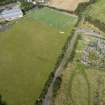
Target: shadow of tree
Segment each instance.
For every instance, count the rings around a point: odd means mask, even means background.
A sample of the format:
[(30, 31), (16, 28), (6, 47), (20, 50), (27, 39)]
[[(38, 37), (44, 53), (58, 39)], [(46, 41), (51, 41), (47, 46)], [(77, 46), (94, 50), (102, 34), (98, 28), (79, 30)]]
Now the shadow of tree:
[(0, 105), (7, 105), (7, 103), (6, 102), (2, 100), (2, 96), (0, 94)]

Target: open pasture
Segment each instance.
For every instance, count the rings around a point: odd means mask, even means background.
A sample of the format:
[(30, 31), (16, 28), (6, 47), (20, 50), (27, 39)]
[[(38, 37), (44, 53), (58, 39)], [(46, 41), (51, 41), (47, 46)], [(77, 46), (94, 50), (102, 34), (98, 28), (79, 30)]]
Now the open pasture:
[[(0, 32), (0, 93), (3, 97), (3, 98), (7, 103), (9, 105), (34, 105), (35, 100), (37, 99), (41, 92), (46, 81), (47, 81), (48, 77), (52, 70), (53, 70), (58, 58), (62, 51), (62, 49), (70, 33), (77, 21), (77, 17), (72, 16), (68, 15), (48, 9), (49, 8), (43, 8), (40, 10), (36, 10), (31, 12), (19, 20), (9, 29), (4, 32)], [(60, 22), (65, 20), (65, 24), (66, 23), (64, 26), (63, 21), (62, 24)], [(59, 21), (55, 22), (56, 18), (61, 21)], [(64, 34), (59, 32), (64, 31)], [(43, 16), (42, 13), (42, 12), (39, 11), (43, 11)], [(51, 26), (49, 25), (52, 24)]]

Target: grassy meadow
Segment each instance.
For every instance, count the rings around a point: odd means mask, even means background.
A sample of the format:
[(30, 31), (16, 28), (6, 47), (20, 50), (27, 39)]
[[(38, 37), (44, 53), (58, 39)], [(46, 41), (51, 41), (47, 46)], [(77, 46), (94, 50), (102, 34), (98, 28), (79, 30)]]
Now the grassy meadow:
[[(57, 61), (58, 57), (61, 53), (64, 45), (70, 33), (77, 21), (77, 17), (72, 16), (59, 12), (47, 8), (43, 8), (41, 9), (32, 11), (25, 16), (19, 20), (9, 29), (4, 32), (0, 32), (0, 93), (5, 101), (6, 101), (8, 105), (34, 105), (35, 100), (37, 99), (41, 92), (46, 81), (47, 80), (50, 73), (53, 69)], [(63, 33), (60, 32), (63, 31)]]
[(75, 56), (73, 62), (68, 64), (67, 68), (65, 70), (62, 75), (62, 82), (60, 90), (58, 92), (57, 96), (54, 101), (54, 104), (52, 105), (104, 105), (105, 103), (105, 71), (98, 68), (91, 67), (87, 67), (80, 62), (83, 53), (83, 49), (93, 40), (95, 40), (96, 39), (89, 36), (86, 36), (82, 35), (82, 36), (79, 40), (76, 51)]
[(86, 16), (90, 16), (93, 20), (99, 20), (100, 22), (105, 24), (105, 0), (95, 0), (97, 1), (93, 4), (89, 6), (88, 7), (85, 12)]

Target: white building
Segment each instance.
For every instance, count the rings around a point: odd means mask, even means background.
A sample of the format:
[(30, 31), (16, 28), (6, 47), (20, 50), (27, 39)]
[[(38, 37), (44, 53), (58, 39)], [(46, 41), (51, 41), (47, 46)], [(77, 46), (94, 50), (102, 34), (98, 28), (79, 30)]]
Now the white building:
[(27, 0), (25, 1), (30, 2), (34, 4), (35, 5), (37, 3), (44, 3), (46, 1), (44, 0)]
[(33, 2), (33, 0), (27, 0), (27, 2)]
[(17, 6), (16, 6), (9, 8), (5, 8), (0, 14), (0, 18), (6, 20), (6, 21), (10, 21), (16, 19), (23, 17), (23, 13), (19, 7)]

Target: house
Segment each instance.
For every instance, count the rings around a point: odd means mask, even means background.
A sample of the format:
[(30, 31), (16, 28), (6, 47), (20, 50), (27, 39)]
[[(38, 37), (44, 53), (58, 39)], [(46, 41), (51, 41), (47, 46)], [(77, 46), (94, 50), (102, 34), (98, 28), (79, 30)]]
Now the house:
[(23, 17), (23, 13), (19, 7), (18, 6), (14, 6), (12, 7), (6, 8), (0, 12), (0, 19), (5, 19), (3, 20), (9, 21)]
[(34, 4), (35, 5), (38, 3), (44, 3), (46, 1), (44, 0), (27, 0), (27, 2), (30, 2)]
[(27, 0), (27, 2), (33, 2), (33, 0)]
[(44, 0), (35, 0), (39, 3), (44, 3), (46, 1)]

